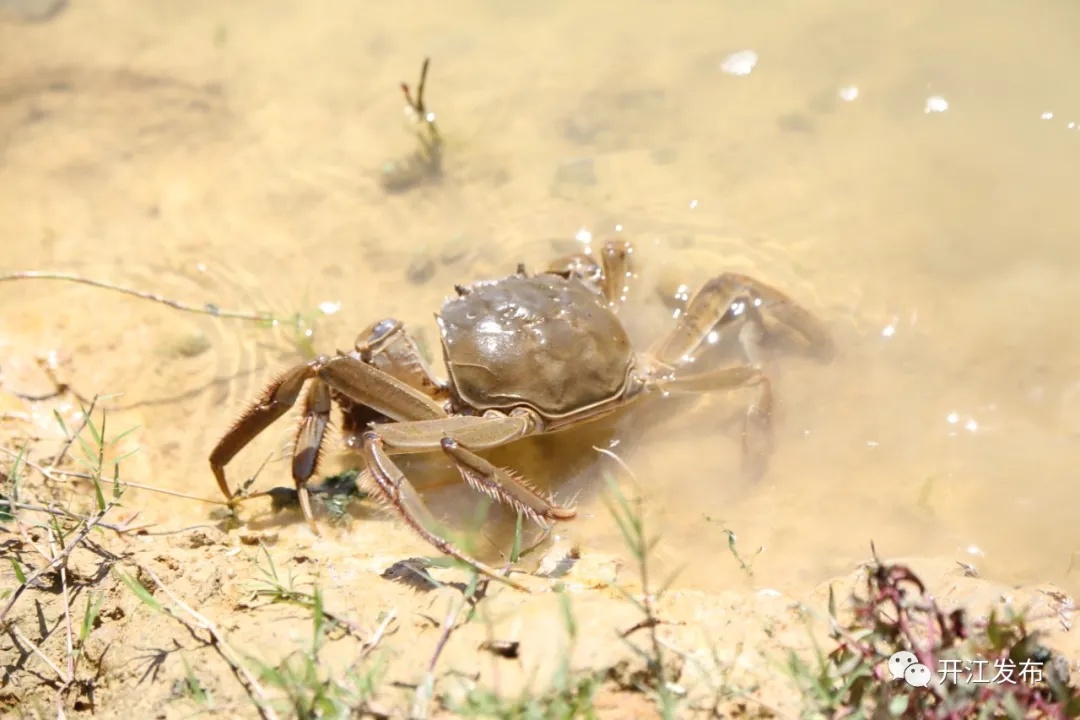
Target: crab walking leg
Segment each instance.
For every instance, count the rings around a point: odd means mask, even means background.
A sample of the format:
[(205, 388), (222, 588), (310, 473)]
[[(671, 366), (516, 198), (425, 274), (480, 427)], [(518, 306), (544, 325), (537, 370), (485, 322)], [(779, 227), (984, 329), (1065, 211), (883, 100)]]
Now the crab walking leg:
[(772, 448), (772, 435), (771, 422), (773, 399), (770, 382), (760, 369), (750, 364), (716, 369), (696, 373), (660, 378), (652, 378), (648, 381), (651, 388), (672, 393), (695, 393), (723, 391), (745, 388), (754, 389), (754, 398), (747, 407), (742, 438), (744, 474), (750, 479), (757, 480), (763, 477)]
[(440, 395), (445, 390), (444, 384), (433, 372), (423, 357), (415, 340), (407, 331), (403, 323), (395, 318), (384, 318), (363, 331), (358, 336), (354, 344), (355, 350), (365, 364), (369, 364), (418, 389), (433, 397)]
[(633, 249), (626, 241), (610, 240), (605, 243), (600, 253), (602, 272), (602, 287), (609, 306), (616, 313), (624, 301), (628, 289), (626, 285), (630, 270), (629, 257)]
[(306, 483), (315, 469), (329, 416), (329, 390), (333, 390), (394, 420), (404, 421), (447, 417), (440, 405), (424, 393), (381, 371), (349, 356), (320, 357), (313, 361), (288, 370), (266, 388), (258, 400), (246, 410), (210, 454), (210, 464), (222, 492), (229, 501), (234, 500), (223, 471), (228, 462), (261, 432), (295, 405), (305, 382), (314, 380), (315, 384), (306, 397), (304, 418), (297, 434), (296, 447), (299, 453), (294, 459), (293, 476), (306, 520), (315, 529)]
[(294, 446), (292, 473), (302, 511), (310, 527), (316, 536), (320, 534), (314, 520), (307, 483), (317, 468), (332, 406), (331, 394), (328, 387), (321, 380), (315, 379), (311, 384), (304, 401), (303, 418), (298, 428)]
[(546, 272), (568, 277), (575, 276), (588, 283), (597, 285), (604, 296), (610, 309), (617, 313), (624, 301), (627, 290), (626, 284), (630, 271), (629, 257), (632, 252), (632, 247), (629, 243), (619, 240), (608, 240), (601, 249), (599, 263), (593, 255), (581, 253), (564, 256), (552, 262), (548, 267)]
[(511, 507), (545, 528), (548, 520), (567, 520), (577, 516), (576, 508), (560, 506), (544, 497), (521, 478), (504, 468), (497, 467), (465, 447), (452, 437), (444, 437), (441, 442), (442, 449), (453, 461), (457, 469), (468, 483), (477, 490)]
[(500, 574), (497, 570), (465, 553), (448, 541), (428, 529), (436, 524), (430, 513), (424, 505), (415, 489), (384, 448), (382, 440), (376, 432), (370, 431), (363, 435), (363, 446), (366, 463), (378, 489), (417, 534), (442, 553), (455, 558), (487, 576), (524, 592), (529, 592), (526, 587)]
[(441, 449), (450, 459), (464, 480), (475, 489), (516, 510), (540, 525), (546, 525), (548, 520), (565, 520), (576, 516), (576, 509), (556, 504), (533, 488), (525, 481), (509, 470), (497, 467), (473, 452), (503, 445), (535, 433), (536, 423), (529, 415), (504, 415), (492, 413), (481, 417), (453, 417), (445, 419), (380, 425), (375, 431), (385, 446), (385, 453), (392, 455), (422, 453)]
[(304, 384), (311, 376), (311, 369), (306, 365), (300, 365), (286, 371), (268, 385), (260, 396), (238, 419), (213, 449), (209, 458), (212, 470), (222, 493), (226, 499), (232, 501), (233, 497), (225, 476), (224, 468), (233, 457), (263, 431), (295, 405)]
[(447, 416), (440, 404), (421, 391), (396, 378), (353, 357), (341, 355), (330, 358), (323, 357), (314, 362), (316, 375), (331, 387), (353, 401), (368, 406), (397, 422), (443, 418)]
[(771, 318), (798, 334), (809, 347), (827, 360), (835, 354), (835, 346), (827, 329), (809, 312), (783, 293), (749, 276), (733, 273), (725, 273), (711, 279), (692, 297), (672, 332), (654, 348), (653, 355), (662, 362), (677, 366), (690, 361), (713, 332), (720, 332), (726, 327), (751, 322), (762, 323), (764, 318)]

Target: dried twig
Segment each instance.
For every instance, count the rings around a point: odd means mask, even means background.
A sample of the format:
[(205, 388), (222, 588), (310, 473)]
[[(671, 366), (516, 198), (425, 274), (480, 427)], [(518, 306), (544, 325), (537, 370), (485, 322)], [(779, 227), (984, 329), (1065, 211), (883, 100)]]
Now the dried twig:
[(25, 589), (31, 585), (43, 574), (52, 570), (67, 560), (73, 550), (80, 545), (95, 527), (99, 525), (106, 514), (116, 506), (115, 502), (111, 502), (93, 516), (87, 520), (84, 526), (70, 543), (65, 546), (49, 563), (36, 570), (26, 577), (25, 581), (16, 588), (0, 612), (0, 625), (2, 625), (7, 615)]
[(13, 626), (9, 629), (17, 639), (24, 644), (40, 659), (53, 670), (61, 681), (66, 684), (70, 683), (71, 679), (51, 660), (27, 637), (21, 632), (17, 626)]
[[(61, 470), (51, 466), (47, 468), (33, 462), (7, 448), (0, 447), (0, 451), (11, 457), (20, 459), (21, 462), (39, 473), (48, 480), (55, 482), (61, 482), (57, 476), (87, 480), (94, 480), (95, 476), (89, 473), (74, 471)], [(211, 504), (222, 505), (228, 505), (225, 501), (191, 495), (175, 491), (128, 481), (113, 479), (108, 482), (124, 487), (129, 487)]]
[[(59, 567), (65, 626), (65, 635), (67, 666), (67, 680), (65, 686), (74, 681), (75, 675), (73, 635), (70, 608), (70, 598), (68, 590), (67, 571), (67, 557), (59, 562)], [(49, 546), (52, 553), (56, 554), (59, 541), (54, 530), (50, 526), (49, 533)]]
[[(73, 432), (67, 435), (65, 442), (62, 446), (60, 451), (53, 459), (50, 465), (50, 470), (54, 469), (62, 462), (69, 452), (75, 440), (78, 438), (88, 425), (100, 396), (95, 394), (88, 406), (82, 413), (82, 420), (78, 428)], [(30, 465), (47, 477), (49, 476), (44, 470), (38, 467)], [(66, 428), (57, 415), (57, 420), (66, 433)]]
[[(16, 502), (0, 498), (0, 506), (31, 512), (43, 513), (48, 515), (86, 522), (88, 518), (63, 508), (51, 506), (45, 506)], [(102, 522), (98, 523), (99, 527), (109, 530), (119, 535), (129, 534), (143, 531), (157, 524), (152, 523), (131, 527), (131, 523), (136, 519), (139, 513), (136, 513), (122, 525), (116, 525)], [(180, 530), (154, 533), (142, 533), (150, 535), (174, 534), (191, 528), (185, 528)], [(48, 560), (52, 560), (52, 556), (45, 553), (34, 543), (34, 548)], [(208, 525), (193, 527), (214, 527)], [(23, 539), (29, 542), (28, 538)]]
[(36, 357), (37, 364), (42, 370), (53, 385), (53, 390), (47, 394), (35, 395), (14, 391), (15, 396), (30, 402), (41, 402), (55, 398), (67, 393), (72, 393), (83, 405), (91, 403), (70, 384), (59, 379), (57, 375), (54, 361), (51, 355), (47, 357)]
[(368, 640), (364, 642), (360, 655), (361, 659), (371, 653), (379, 644), (385, 635), (390, 625), (396, 618), (396, 610), (391, 609), (385, 616), (373, 634)]
[(464, 597), (460, 601), (452, 603), (441, 625), (441, 633), (423, 679), (416, 689), (410, 716), (413, 720), (422, 720), (428, 717), (430, 710), (430, 704), (434, 694), (435, 672), (439, 659), (455, 627), (461, 611), (468, 603), (468, 599)]
[(160, 606), (161, 610), (193, 632), (200, 629), (208, 632), (210, 636), (209, 643), (230, 667), (234, 675), (254, 702), (261, 717), (265, 720), (276, 720), (277, 716), (270, 704), (266, 691), (251, 672), (245, 667), (237, 651), (229, 645), (214, 623), (191, 607), (177, 596), (153, 571), (142, 565), (137, 566), (149, 576), (161, 591), (167, 595), (170, 600), (194, 619), (194, 623), (182, 617), (171, 608)]
[(434, 113), (429, 112), (424, 102), (424, 95), (430, 63), (430, 58), (425, 58), (423, 62), (415, 99), (408, 84), (402, 82), (401, 87), (408, 106), (415, 115), (417, 120), (427, 127), (433, 144), (441, 143), (441, 139), (436, 126)]
[(608, 457), (618, 464), (632, 481), (639, 490), (641, 489), (641, 484), (633, 470), (630, 467), (619, 455), (609, 449), (592, 446), (593, 450)]
[(144, 530), (144, 528), (153, 527), (150, 525), (140, 526), (136, 528), (132, 528), (127, 532), (137, 532), (141, 535), (153, 537), (174, 535), (201, 529), (210, 529), (214, 530), (218, 529), (216, 525), (210, 524), (197, 524), (180, 528), (156, 531), (152, 532)]
[(402, 82), (400, 86), (406, 101), (405, 113), (416, 125), (416, 137), (420, 146), (417, 150), (405, 157), (385, 163), (380, 178), (382, 188), (388, 193), (398, 193), (406, 191), (440, 176), (442, 169), (442, 149), (443, 141), (435, 122), (435, 114), (426, 107), (424, 96), (430, 62), (430, 58), (424, 59), (415, 96), (407, 83)]
[(15, 490), (12, 501), (0, 498), (0, 504), (8, 506), (12, 509), (11, 515), (14, 517), (16, 526), (24, 542), (35, 550), (39, 554), (48, 561), (52, 559), (51, 555), (34, 541), (30, 536), (22, 519), (20, 514), (14, 511), (22, 505), (17, 502), (18, 496), (18, 484), (14, 484)]
[(271, 322), (275, 319), (272, 314), (267, 312), (255, 313), (243, 311), (223, 310), (210, 303), (201, 306), (191, 305), (172, 300), (158, 294), (128, 288), (104, 281), (99, 281), (73, 274), (42, 271), (22, 271), (0, 275), (0, 282), (23, 280), (60, 280), (100, 288), (159, 303), (180, 311), (217, 317), (260, 322)]

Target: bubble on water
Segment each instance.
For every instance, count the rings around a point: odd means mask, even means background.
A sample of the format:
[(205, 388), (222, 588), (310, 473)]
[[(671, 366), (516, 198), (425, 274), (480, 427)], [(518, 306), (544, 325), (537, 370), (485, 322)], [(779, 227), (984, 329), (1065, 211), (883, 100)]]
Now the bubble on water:
[(949, 106), (948, 102), (942, 96), (932, 96), (927, 98), (924, 109), (925, 114), (945, 112)]
[(741, 50), (733, 53), (727, 56), (721, 63), (721, 70), (726, 73), (741, 76), (749, 75), (755, 67), (758, 61), (758, 54), (752, 50)]

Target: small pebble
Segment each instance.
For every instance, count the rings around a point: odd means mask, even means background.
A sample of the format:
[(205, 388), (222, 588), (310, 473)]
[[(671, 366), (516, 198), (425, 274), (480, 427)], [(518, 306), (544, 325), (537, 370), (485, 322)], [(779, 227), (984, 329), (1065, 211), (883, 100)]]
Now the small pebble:
[(388, 194), (398, 194), (407, 192), (419, 186), (437, 179), (439, 175), (439, 165), (417, 151), (408, 156), (397, 160), (391, 160), (384, 163), (379, 174), (379, 183), (382, 190)]
[(564, 124), (563, 129), (563, 136), (570, 142), (577, 145), (584, 146), (588, 145), (593, 142), (602, 130), (602, 126), (586, 117), (578, 117), (574, 116), (567, 119)]
[(179, 546), (194, 549), (225, 543), (226, 535), (221, 531), (215, 528), (197, 528), (181, 536), (182, 539), (178, 542)]
[(787, 132), (802, 133), (811, 133), (814, 129), (814, 125), (812, 119), (803, 113), (796, 112), (784, 114), (780, 116), (777, 121), (778, 127), (782, 130)]
[(409, 265), (406, 272), (406, 277), (409, 282), (415, 285), (422, 285), (429, 281), (434, 275), (436, 268), (436, 263), (431, 257), (425, 254), (417, 257), (412, 260)]
[(555, 179), (555, 183), (591, 186), (597, 183), (593, 158), (583, 157), (562, 162), (558, 166)]
[(246, 531), (239, 534), (239, 539), (242, 544), (253, 546), (261, 543), (268, 544), (275, 544), (279, 535), (275, 532), (264, 532)]
[(199, 356), (211, 348), (211, 341), (202, 332), (194, 332), (177, 339), (173, 344), (171, 349), (173, 354), (185, 358), (191, 358)]

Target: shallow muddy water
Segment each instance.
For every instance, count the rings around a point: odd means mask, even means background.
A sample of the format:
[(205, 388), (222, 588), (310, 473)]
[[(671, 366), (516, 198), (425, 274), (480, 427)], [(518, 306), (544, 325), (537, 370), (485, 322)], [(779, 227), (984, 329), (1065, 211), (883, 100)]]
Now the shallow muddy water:
[[(664, 295), (725, 270), (747, 272), (783, 288), (826, 321), (841, 352), (830, 366), (778, 355), (767, 365), (780, 402), (773, 463), (759, 484), (740, 480), (738, 438), (722, 422), (739, 403), (738, 396), (650, 404), (588, 432), (523, 444), (498, 455), (563, 498), (579, 493), (581, 516), (565, 528), (588, 551), (626, 555), (597, 492), (616, 465), (591, 446), (616, 450), (647, 491), (667, 568), (685, 567), (680, 584), (716, 590), (749, 581), (727, 545), (729, 529), (758, 586), (810, 586), (867, 558), (871, 540), (883, 554), (946, 556), (1008, 581), (1052, 581), (1080, 591), (1075, 510), (1080, 500), (1080, 341), (1073, 316), (1080, 300), (1077, 195), (1080, 179), (1080, 91), (1069, 74), (1080, 62), (1080, 9), (1066, 2), (577, 3), (274, 3), (75, 3), (45, 23), (0, 23), (0, 268), (75, 272), (203, 305), (318, 315), (314, 343), (324, 353), (351, 343), (358, 329), (383, 316), (400, 317), (436, 348), (432, 314), (454, 284), (503, 273), (615, 234), (636, 243), (639, 268), (627, 321), (642, 349), (671, 325)], [(206, 458), (220, 434), (275, 370), (299, 359), (285, 333), (187, 314), (90, 288), (42, 282), (0, 285), (0, 378), (7, 393), (40, 391), (31, 358), (55, 351), (71, 383), (84, 394), (115, 393), (113, 427), (138, 425), (128, 479), (217, 498)], [(377, 185), (381, 163), (412, 150), (397, 84), (414, 81), (423, 56), (432, 56), (427, 100), (447, 140), (443, 182), (389, 197)], [(331, 536), (339, 551), (401, 555), (427, 550), (396, 523), (366, 518)], [(152, 521), (181, 526), (206, 521), (209, 506), (139, 491), (128, 498)], [(229, 466), (238, 483), (293, 436), (284, 420)], [(429, 492), (433, 507), (446, 514), (475, 497), (454, 486)], [(265, 468), (259, 487), (290, 484), (286, 461)], [(310, 543), (308, 531), (291, 516), (281, 541)]]

